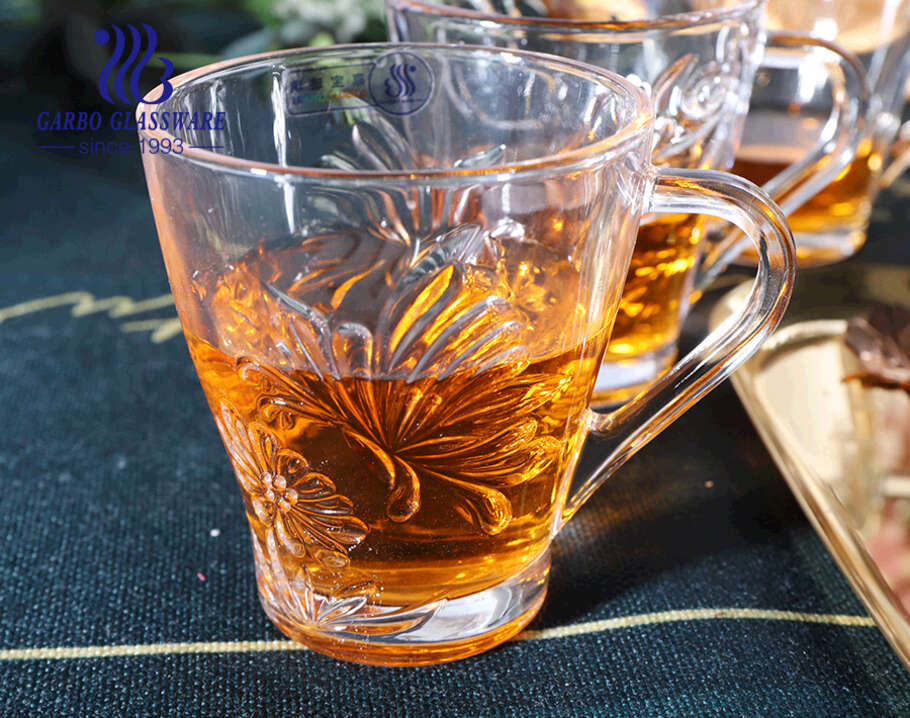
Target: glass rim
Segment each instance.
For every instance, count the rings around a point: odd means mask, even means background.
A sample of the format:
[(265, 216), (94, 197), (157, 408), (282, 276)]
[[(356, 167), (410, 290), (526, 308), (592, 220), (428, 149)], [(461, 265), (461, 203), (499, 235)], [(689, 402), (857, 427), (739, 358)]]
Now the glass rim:
[[(276, 164), (223, 154), (211, 150), (184, 145), (183, 153), (168, 156), (231, 171), (238, 171), (256, 176), (283, 175), (328, 179), (371, 180), (423, 180), (466, 177), (489, 178), (504, 174), (515, 175), (554, 169), (568, 170), (615, 153), (649, 128), (653, 121), (650, 100), (643, 90), (617, 73), (564, 57), (491, 46), (453, 45), (438, 43), (384, 43), (347, 44), (280, 50), (233, 58), (191, 70), (169, 80), (175, 95), (178, 88), (215, 76), (227, 71), (266, 66), (268, 61), (289, 56), (302, 56), (368, 50), (402, 51), (408, 48), (438, 50), (449, 52), (477, 52), (530, 59), (539, 65), (549, 66), (578, 75), (586, 75), (618, 95), (620, 89), (634, 104), (634, 115), (609, 136), (574, 149), (502, 165), (478, 168), (375, 170), (370, 169), (352, 170)], [(158, 127), (154, 129), (141, 128), (137, 131), (143, 138), (174, 141), (179, 138)], [(135, 110), (136, 120), (147, 111), (154, 112), (162, 105), (140, 103)], [(161, 84), (151, 90), (145, 97), (161, 96), (162, 88)]]
[(467, 19), (509, 25), (539, 27), (551, 29), (563, 28), (573, 30), (623, 32), (639, 32), (645, 30), (667, 30), (684, 29), (747, 15), (765, 4), (768, 0), (741, 0), (737, 4), (705, 10), (699, 10), (624, 21), (611, 21), (564, 18), (544, 16), (514, 16), (496, 13), (490, 13), (447, 5), (429, 0), (385, 0), (387, 7), (398, 9), (407, 8), (435, 16), (455, 16)]

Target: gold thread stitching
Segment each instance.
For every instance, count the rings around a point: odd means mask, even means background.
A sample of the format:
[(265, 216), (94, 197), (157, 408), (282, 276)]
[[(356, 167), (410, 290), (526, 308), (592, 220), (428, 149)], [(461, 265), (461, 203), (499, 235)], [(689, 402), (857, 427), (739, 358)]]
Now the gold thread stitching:
[[(776, 610), (727, 608), (723, 609), (698, 609), (667, 611), (607, 619), (540, 630), (526, 630), (511, 640), (517, 641), (548, 640), (641, 626), (665, 623), (704, 620), (773, 620), (845, 626), (875, 627), (873, 619), (867, 616), (835, 614), (818, 614)], [(77, 659), (190, 654), (265, 652), (274, 651), (307, 651), (303, 645), (289, 640), (271, 641), (236, 641), (214, 642), (159, 643), (153, 644), (68, 647), (30, 648), (0, 650), (0, 661), (63, 659)]]

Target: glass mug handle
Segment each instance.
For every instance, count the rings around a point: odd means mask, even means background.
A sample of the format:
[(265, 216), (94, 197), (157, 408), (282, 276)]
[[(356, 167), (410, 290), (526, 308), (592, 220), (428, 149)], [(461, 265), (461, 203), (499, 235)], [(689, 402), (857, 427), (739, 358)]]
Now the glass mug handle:
[(702, 170), (654, 170), (650, 204), (643, 211), (661, 214), (709, 214), (732, 223), (752, 241), (758, 257), (755, 280), (749, 295), (739, 312), (716, 329), (647, 390), (610, 413), (587, 412), (589, 434), (610, 441), (610, 455), (568, 498), (561, 517), (560, 529), (600, 485), (634, 454), (689, 408), (725, 379), (753, 353), (780, 322), (788, 304), (795, 278), (796, 258), (792, 234), (782, 213), (761, 190), (749, 181), (727, 173)]
[[(831, 81), (832, 109), (818, 142), (806, 156), (795, 162), (761, 187), (781, 208), (785, 215), (790, 215), (835, 179), (840, 172), (852, 161), (865, 131), (865, 121), (869, 104), (869, 90), (865, 69), (856, 56), (836, 44), (812, 36), (786, 31), (767, 32), (768, 38), (762, 67), (794, 68), (821, 48), (835, 59), (824, 64)], [(708, 287), (748, 246), (748, 242), (736, 227), (723, 230), (720, 240), (712, 244), (701, 264), (695, 285), (699, 292)]]
[(878, 183), (878, 189), (886, 189), (904, 173), (910, 165), (910, 119), (900, 127), (896, 140), (889, 153), (885, 170), (880, 177)]

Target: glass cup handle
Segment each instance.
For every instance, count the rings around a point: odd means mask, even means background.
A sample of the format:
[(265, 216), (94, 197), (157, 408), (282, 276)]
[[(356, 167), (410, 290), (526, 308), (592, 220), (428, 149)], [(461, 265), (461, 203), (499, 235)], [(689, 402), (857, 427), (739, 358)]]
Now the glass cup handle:
[[(806, 67), (806, 56), (816, 56), (821, 51), (833, 59), (823, 65), (831, 80), (832, 110), (822, 130), (819, 140), (808, 154), (788, 167), (761, 187), (781, 208), (786, 215), (790, 215), (835, 179), (840, 172), (850, 164), (865, 133), (865, 124), (869, 103), (869, 90), (865, 69), (856, 56), (834, 43), (810, 36), (786, 31), (769, 32), (762, 67), (781, 68)], [(703, 291), (748, 247), (748, 241), (736, 227), (724, 229), (720, 239), (711, 245), (700, 266), (695, 285), (697, 290)]]
[(649, 206), (643, 211), (664, 214), (709, 214), (733, 223), (751, 240), (758, 255), (756, 275), (750, 294), (738, 313), (723, 323), (649, 388), (614, 411), (604, 414), (587, 411), (589, 433), (608, 442), (609, 456), (569, 497), (562, 514), (560, 527), (569, 520), (594, 491), (629, 458), (722, 381), (754, 353), (779, 323), (787, 307), (795, 278), (796, 256), (792, 234), (782, 213), (764, 192), (749, 181), (727, 173), (701, 170), (653, 170), (653, 188)]
[(904, 173), (910, 165), (910, 120), (907, 120), (900, 128), (895, 142), (890, 151), (886, 167), (878, 182), (878, 188), (883, 189), (888, 187)]

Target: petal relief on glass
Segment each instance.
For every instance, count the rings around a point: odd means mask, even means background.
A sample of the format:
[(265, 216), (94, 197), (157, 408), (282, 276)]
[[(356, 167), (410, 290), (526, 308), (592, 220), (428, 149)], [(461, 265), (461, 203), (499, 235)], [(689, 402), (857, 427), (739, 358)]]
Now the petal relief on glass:
[(281, 447), (276, 437), (263, 425), (253, 422), (247, 425), (233, 408), (222, 402), (216, 415), (216, 420), (237, 475), (256, 521), (287, 550), (298, 556), (308, 555), (325, 566), (339, 568), (349, 564), (348, 551), (362, 542), (368, 531), (367, 526), (353, 514), (353, 504), (348, 498), (337, 493), (333, 482), (324, 474), (314, 471), (304, 457), (297, 452)]
[[(248, 494), (255, 494), (259, 465), (280, 476), (268, 427), (293, 432), (298, 421), (339, 430), (351, 446), (369, 452), (387, 489), (385, 516), (395, 522), (407, 522), (421, 509), (423, 482), (444, 482), (462, 498), (459, 513), (484, 534), (500, 533), (512, 518), (509, 490), (538, 476), (560, 457), (560, 442), (550, 436), (565, 429), (546, 424), (546, 415), (515, 422), (567, 393), (567, 375), (528, 372), (533, 356), (528, 346), (535, 339), (535, 351), (558, 351), (559, 345), (542, 349), (531, 328), (545, 321), (574, 322), (576, 318), (563, 296), (573, 296), (571, 283), (550, 289), (539, 267), (568, 267), (570, 281), (578, 272), (563, 258), (554, 258), (547, 243), (527, 237), (520, 225), (487, 230), (472, 222), (422, 235), (410, 232), (417, 215), (424, 211), (416, 200), (414, 215), (402, 218), (401, 237), (394, 222), (386, 222), (387, 237), (339, 232), (280, 242), (292, 255), (263, 247), (216, 290), (213, 313), (221, 345), (236, 357), (233, 374), (255, 400), (252, 410), (267, 438), (249, 436), (224, 418), (225, 434), (236, 446)], [(327, 561), (356, 534), (301, 514), (302, 498), (290, 508), (257, 495), (250, 505), (255, 516), (272, 516), (276, 537), (288, 550), (314, 554)], [(443, 402), (440, 381), (462, 398), (459, 402)], [(512, 267), (513, 244), (529, 259)], [(408, 198), (375, 192), (394, 204)], [(561, 337), (563, 332), (547, 326), (548, 336)], [(370, 133), (357, 134), (366, 148)], [(436, 210), (426, 211), (437, 228)]]
[[(486, 534), (498, 533), (511, 521), (511, 505), (503, 490), (534, 479), (560, 456), (560, 445), (535, 418), (516, 424), (511, 417), (530, 414), (565, 391), (564, 380), (531, 374), (524, 376), (528, 361), (523, 359), (528, 321), (504, 296), (510, 291), (493, 272), (451, 261), (438, 267), (431, 253), (415, 264), (398, 292), (385, 302), (375, 336), (362, 325), (348, 322), (332, 329), (328, 317), (294, 300), (270, 318), (286, 339), (283, 347), (301, 370), (289, 375), (246, 358), (239, 361), (241, 377), (257, 386), (261, 419), (288, 429), (299, 419), (339, 428), (350, 443), (372, 453), (388, 486), (386, 514), (391, 521), (407, 522), (421, 507), (421, 482), (445, 481), (462, 495), (461, 515)], [(440, 378), (457, 376), (462, 402), (442, 403), (434, 385)], [(281, 522), (286, 535), (309, 528), (319, 536), (333, 536), (333, 532), (301, 522), (292, 517)], [(257, 450), (268, 462), (267, 443)]]

